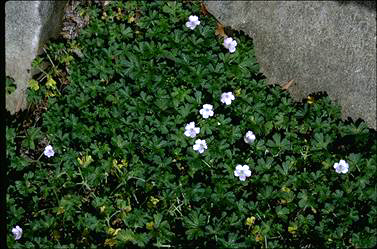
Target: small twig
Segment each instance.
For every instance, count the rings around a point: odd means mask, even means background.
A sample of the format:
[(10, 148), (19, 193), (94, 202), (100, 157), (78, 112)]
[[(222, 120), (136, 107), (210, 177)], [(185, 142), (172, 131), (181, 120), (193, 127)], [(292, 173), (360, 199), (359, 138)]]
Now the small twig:
[(57, 200), (57, 203), (59, 203), (59, 199), (55, 189), (53, 188), (52, 188), (54, 193)]
[(157, 243), (153, 244), (154, 246), (161, 247), (169, 248), (173, 246), (169, 245), (166, 245), (156, 244)]
[(207, 162), (202, 159), (202, 163), (203, 161), (208, 167), (212, 168), (212, 166), (207, 163)]
[(39, 161), (41, 157), (42, 157), (44, 153), (42, 152), (38, 159), (36, 160)]
[(264, 236), (265, 240), (265, 245), (266, 249), (268, 248), (267, 242), (267, 238), (268, 237)]
[(45, 49), (44, 47), (43, 49), (51, 63), (55, 68), (55, 66), (53, 62)]
[(138, 205), (139, 203), (136, 197), (135, 193), (133, 193), (133, 196), (137, 203)]
[(133, 177), (130, 176), (129, 178), (128, 176), (128, 180), (133, 179), (141, 180), (141, 181), (145, 182), (145, 180), (141, 178), (135, 177), (131, 176)]

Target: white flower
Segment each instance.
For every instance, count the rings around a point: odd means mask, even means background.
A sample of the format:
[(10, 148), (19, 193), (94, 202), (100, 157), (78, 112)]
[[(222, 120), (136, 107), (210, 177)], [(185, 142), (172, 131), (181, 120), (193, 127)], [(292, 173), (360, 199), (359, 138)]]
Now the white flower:
[(227, 93), (222, 93), (221, 98), (221, 102), (227, 105), (230, 105), (231, 103), (235, 98), (232, 92), (225, 92)]
[(186, 27), (190, 28), (191, 30), (195, 29), (196, 26), (200, 24), (200, 22), (197, 16), (193, 15), (195, 16), (191, 15), (189, 18), (189, 20), (190, 21), (186, 22)]
[(344, 174), (348, 172), (349, 171), (349, 167), (348, 163), (344, 160), (340, 160), (339, 163), (335, 163), (333, 166), (335, 169), (337, 173), (344, 173)]
[(49, 146), (46, 146), (44, 151), (44, 155), (48, 157), (48, 158), (54, 156), (54, 152), (55, 153), (51, 145), (47, 145)]
[(15, 240), (19, 240), (21, 238), (23, 230), (17, 225), (16, 227), (12, 229), (13, 237), (14, 235)]
[(205, 140), (204, 140), (199, 139), (195, 141), (195, 145), (193, 145), (193, 148), (194, 150), (200, 152), (198, 153), (203, 153), (206, 148), (207, 150), (207, 145)]
[(214, 115), (214, 113), (212, 109), (213, 109), (213, 106), (209, 104), (204, 104), (202, 110), (201, 108), (200, 113), (203, 117), (203, 118), (207, 119), (209, 117)]
[(234, 175), (240, 179), (241, 181), (245, 181), (246, 177), (250, 177), (251, 175), (251, 171), (249, 170), (249, 166), (247, 165), (243, 165), (243, 166), (238, 164), (236, 167), (236, 170), (234, 171)]
[(198, 133), (199, 135), (200, 129), (199, 127), (195, 127), (195, 122), (191, 122), (185, 126), (185, 130), (184, 135), (188, 137), (194, 138)]
[(235, 52), (237, 44), (236, 40), (234, 40), (230, 37), (226, 38), (224, 40), (224, 47), (229, 50), (230, 54), (231, 53)]
[(256, 138), (256, 137), (252, 131), (249, 131), (245, 134), (244, 139), (245, 143), (252, 144)]

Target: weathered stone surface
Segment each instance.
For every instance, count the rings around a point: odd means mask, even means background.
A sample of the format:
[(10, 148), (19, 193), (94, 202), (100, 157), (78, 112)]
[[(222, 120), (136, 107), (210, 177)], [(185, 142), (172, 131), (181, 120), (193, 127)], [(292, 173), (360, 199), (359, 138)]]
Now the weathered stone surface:
[(31, 64), (34, 58), (40, 53), (45, 42), (50, 38), (58, 34), (67, 1), (7, 1), (5, 7), (5, 11), (6, 15), (5, 20), (6, 25), (5, 30), (6, 74), (15, 80), (17, 87), (16, 91), (6, 97), (6, 108), (12, 114), (18, 111), (26, 108), (26, 91), (28, 82), (32, 75)]
[(292, 79), (296, 82), (288, 90), (296, 100), (300, 101), (311, 93), (324, 91), (342, 107), (343, 118), (351, 117), (355, 120), (361, 118), (365, 120), (371, 128), (376, 129), (376, 18), (375, 3), (360, 4), (356, 2), (330, 1), (205, 1), (211, 14), (226, 26), (230, 26), (236, 30), (241, 30), (253, 38), (257, 59), (261, 66), (261, 71), (267, 78), (268, 84), (282, 84)]

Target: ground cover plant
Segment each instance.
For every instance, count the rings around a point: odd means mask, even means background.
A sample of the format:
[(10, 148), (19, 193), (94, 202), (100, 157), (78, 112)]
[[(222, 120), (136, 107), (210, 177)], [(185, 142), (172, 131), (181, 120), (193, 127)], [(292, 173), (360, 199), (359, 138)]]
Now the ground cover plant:
[(376, 191), (377, 135), (362, 121), (341, 121), (339, 108), (324, 94), (313, 95), (299, 103), (294, 103), (288, 94), (279, 87), (266, 85), (254, 57), (252, 40), (240, 33), (231, 31), (225, 39), (215, 34), (216, 20), (205, 12), (199, 2), (184, 2), (110, 1), (102, 7), (93, 3), (82, 6), (81, 15), (89, 16), (89, 23), (74, 40), (50, 43), (44, 54), (33, 65), (43, 70), (40, 76), (30, 82), (28, 97), (33, 116), (25, 114), (7, 119), (7, 151), (8, 169), (7, 208), (8, 247), (13, 248), (266, 248), (371, 248), (377, 244), (377, 195)]

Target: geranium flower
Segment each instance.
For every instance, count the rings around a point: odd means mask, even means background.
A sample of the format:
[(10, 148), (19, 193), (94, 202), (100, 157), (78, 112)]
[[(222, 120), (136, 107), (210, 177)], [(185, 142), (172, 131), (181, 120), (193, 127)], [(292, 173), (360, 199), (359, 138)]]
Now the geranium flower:
[(249, 170), (249, 166), (247, 165), (243, 165), (243, 166), (238, 164), (236, 167), (236, 170), (234, 171), (234, 175), (240, 179), (241, 181), (245, 181), (246, 177), (250, 177), (251, 175), (251, 171)]
[(348, 172), (349, 171), (349, 167), (348, 163), (344, 160), (340, 160), (339, 163), (335, 163), (333, 166), (335, 169), (337, 173), (342, 173), (344, 174)]
[(199, 127), (195, 127), (195, 122), (191, 122), (185, 126), (185, 130), (184, 135), (188, 137), (194, 138), (198, 133), (199, 135), (200, 129)]
[(22, 228), (17, 225), (16, 227), (12, 229), (13, 237), (14, 235), (15, 240), (19, 240), (21, 238), (23, 230), (22, 229)]
[(227, 93), (222, 93), (221, 98), (221, 102), (227, 105), (230, 105), (231, 103), (235, 98), (232, 92), (225, 92)]
[(200, 113), (203, 117), (203, 118), (207, 119), (209, 117), (214, 115), (213, 108), (213, 106), (209, 104), (204, 104), (202, 110), (201, 108)]
[(44, 155), (48, 157), (48, 158), (54, 156), (54, 151), (51, 145), (47, 145), (49, 146), (46, 146), (44, 151)]
[(236, 40), (234, 40), (230, 37), (228, 37), (224, 39), (224, 47), (229, 50), (230, 54), (231, 53), (235, 52), (237, 44)]
[(193, 144), (193, 148), (194, 150), (200, 152), (198, 153), (203, 153), (206, 148), (207, 150), (207, 145), (205, 140), (198, 139), (197, 141), (196, 139), (194, 146)]
[(256, 137), (252, 131), (248, 131), (245, 135), (244, 137), (244, 141), (249, 144), (252, 144), (256, 138)]
[(193, 15), (192, 14), (189, 18), (189, 20), (190, 21), (186, 22), (186, 27), (190, 28), (191, 30), (195, 29), (196, 26), (200, 24), (200, 22), (197, 16)]

